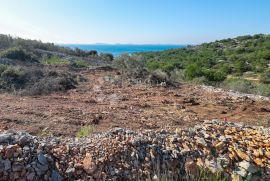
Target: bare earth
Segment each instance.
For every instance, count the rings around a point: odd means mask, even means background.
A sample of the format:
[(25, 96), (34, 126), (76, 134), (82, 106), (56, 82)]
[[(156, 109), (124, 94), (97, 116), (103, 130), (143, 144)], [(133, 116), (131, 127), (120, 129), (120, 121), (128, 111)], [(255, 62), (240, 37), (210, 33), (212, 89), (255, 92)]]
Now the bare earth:
[(233, 122), (244, 122), (253, 125), (259, 125), (266, 126), (270, 118), (270, 101), (255, 100), (245, 97), (238, 97), (230, 96), (223, 92), (215, 92), (203, 89), (198, 86), (190, 85), (182, 85), (178, 88), (155, 87), (141, 84), (120, 86), (112, 83), (108, 80), (108, 75), (113, 75), (116, 73), (102, 70), (92, 71), (88, 70), (81, 73), (89, 80), (81, 84), (78, 88), (67, 93), (56, 93), (49, 96), (28, 97), (24, 97), (7, 94), (0, 94), (0, 130), (8, 129), (25, 130), (33, 134), (38, 134), (45, 128), (55, 135), (73, 136), (84, 125), (96, 124), (96, 131), (104, 131), (115, 127), (132, 128), (133, 130), (140, 129), (174, 129), (181, 126), (185, 127), (190, 126), (207, 119), (216, 119), (227, 120)]

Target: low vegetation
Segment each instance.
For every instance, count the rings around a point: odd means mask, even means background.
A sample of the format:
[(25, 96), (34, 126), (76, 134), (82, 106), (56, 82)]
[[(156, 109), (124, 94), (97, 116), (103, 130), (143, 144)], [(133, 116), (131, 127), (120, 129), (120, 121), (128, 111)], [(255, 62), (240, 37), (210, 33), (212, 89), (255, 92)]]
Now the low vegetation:
[(0, 34), (0, 91), (24, 95), (45, 95), (59, 91), (64, 91), (75, 88), (80, 81), (85, 80), (82, 76), (78, 78), (77, 73), (74, 73), (77, 69), (90, 67), (91, 61), (95, 62), (96, 65), (98, 61), (104, 62), (105, 61), (112, 61), (114, 57), (110, 54), (98, 54), (96, 50), (86, 51), (77, 48), (73, 49), (68, 48), (52, 44), (53, 43), (43, 43), (39, 41), (22, 39)]
[(93, 133), (96, 129), (95, 126), (91, 125), (89, 125), (81, 127), (79, 131), (76, 133), (76, 137), (80, 138), (83, 137), (88, 136)]
[(43, 68), (37, 67), (25, 67), (5, 65), (0, 65), (0, 90), (8, 92), (13, 93), (24, 95), (45, 95), (49, 94), (53, 92), (61, 91), (65, 91), (76, 87), (77, 83), (77, 76), (63, 71)]
[(70, 63), (71, 67), (78, 68), (86, 68), (90, 66), (87, 62), (80, 60), (76, 60)]
[(37, 57), (34, 57), (36, 56), (32, 54), (27, 52), (23, 49), (22, 48), (12, 47), (14, 48), (9, 48), (5, 50), (0, 52), (0, 57), (6, 58), (14, 60), (26, 61), (31, 62), (38, 62)]
[[(179, 83), (188, 82), (217, 86), (238, 91), (268, 96), (270, 95), (270, 35), (259, 34), (252, 36), (243, 36), (221, 40), (210, 43), (206, 43), (196, 46), (188, 46), (184, 48), (170, 50), (159, 52), (152, 52), (132, 54), (124, 54), (114, 59), (113, 54), (103, 53), (99, 54), (95, 50), (89, 51), (85, 51), (77, 48), (73, 49), (59, 46), (49, 43), (43, 43), (39, 41), (27, 40), (4, 35), (0, 35), (0, 50), (1, 90), (16, 91), (23, 90), (31, 84), (35, 87), (41, 85), (54, 88), (45, 88), (44, 94), (59, 90), (66, 90), (65, 87), (51, 85), (62, 85), (58, 82), (63, 82), (64, 78), (66, 83), (74, 85), (75, 83), (68, 73), (60, 73), (58, 77), (48, 76), (44, 71), (39, 69), (44, 77), (40, 76), (36, 78), (28, 77), (29, 81), (25, 81), (24, 77), (33, 73), (25, 73), (29, 71), (24, 65), (39, 64), (43, 66), (56, 66), (61, 65), (76, 69), (91, 67), (91, 62), (97, 65), (96, 61), (107, 62), (113, 62), (114, 67), (118, 68), (122, 77), (138, 82), (175, 86), (179, 85)], [(23, 65), (11, 67), (6, 68), (6, 64), (15, 65), (11, 63), (18, 62)], [(66, 86), (70, 88), (75, 86)], [(45, 81), (44, 85), (41, 81)]]
[(66, 65), (70, 64), (70, 61), (56, 56), (51, 56), (53, 57), (47, 58), (43, 61), (43, 64), (50, 65)]
[(27, 52), (30, 52), (36, 54), (36, 55), (40, 55), (37, 50), (47, 51), (48, 53), (51, 52), (56, 52), (59, 54), (66, 54), (71, 56), (86, 57), (98, 57), (98, 55), (97, 51), (93, 50), (89, 51), (85, 51), (77, 48), (73, 49), (61, 46), (56, 45), (52, 43), (44, 43), (40, 41), (32, 40), (28, 40), (20, 38), (16, 38), (8, 35), (1, 35), (0, 33), (0, 50), (6, 50), (12, 48), (14, 48), (19, 49), (17, 48), (23, 49)]
[[(196, 46), (187, 46), (186, 48), (176, 49), (159, 52), (140, 53), (133, 55), (125, 59), (133, 63), (140, 62), (141, 70), (156, 74), (167, 82), (190, 82), (209, 85), (220, 86), (243, 92), (263, 95), (268, 96), (270, 95), (269, 82), (270, 84), (270, 35), (259, 34), (252, 36), (242, 36), (231, 39), (226, 39), (210, 43), (206, 43)], [(128, 64), (123, 61), (119, 61), (120, 64), (126, 63), (122, 68), (127, 68), (129, 73)], [(245, 77), (248, 74), (253, 74), (257, 76), (256, 78)]]

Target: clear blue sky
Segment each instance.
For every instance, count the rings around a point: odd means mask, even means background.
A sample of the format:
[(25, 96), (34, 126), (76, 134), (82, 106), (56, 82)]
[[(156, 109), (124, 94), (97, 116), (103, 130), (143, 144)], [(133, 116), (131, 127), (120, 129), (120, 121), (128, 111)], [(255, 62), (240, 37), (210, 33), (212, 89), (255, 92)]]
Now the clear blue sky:
[(234, 37), (240, 35), (261, 33), (270, 34), (270, 0), (0, 0), (0, 33), (5, 34), (9, 34), (26, 38), (37, 39), (48, 42), (63, 43), (124, 43), (147, 44), (195, 44), (230, 37)]

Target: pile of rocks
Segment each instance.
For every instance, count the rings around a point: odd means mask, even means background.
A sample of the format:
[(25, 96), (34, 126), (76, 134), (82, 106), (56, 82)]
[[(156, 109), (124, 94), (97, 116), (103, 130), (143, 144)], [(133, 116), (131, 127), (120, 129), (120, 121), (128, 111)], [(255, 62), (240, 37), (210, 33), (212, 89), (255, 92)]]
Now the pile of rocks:
[(0, 180), (27, 180), (31, 181), (36, 180), (51, 180), (56, 181), (67, 180), (155, 180), (164, 176), (170, 180), (188, 180), (197, 179), (201, 176), (202, 168), (209, 170), (214, 173), (221, 172), (223, 176), (230, 180), (270, 180), (270, 130), (262, 128), (224, 122), (214, 120), (212, 121), (206, 121), (202, 124), (189, 129), (178, 129), (174, 132), (146, 130), (142, 132), (135, 132), (119, 128), (103, 133), (96, 134), (85, 138), (58, 138), (54, 137), (42, 138), (36, 137), (23, 132), (10, 131), (6, 131), (0, 134)]

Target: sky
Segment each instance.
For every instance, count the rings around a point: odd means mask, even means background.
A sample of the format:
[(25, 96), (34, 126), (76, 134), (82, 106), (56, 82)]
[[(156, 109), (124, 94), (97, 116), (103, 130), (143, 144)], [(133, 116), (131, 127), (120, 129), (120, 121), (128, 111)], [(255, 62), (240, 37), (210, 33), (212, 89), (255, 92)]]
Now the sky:
[(270, 34), (270, 0), (0, 0), (0, 34), (7, 34), (24, 38), (41, 40), (45, 42), (83, 44), (103, 43), (140, 44), (196, 44), (213, 41), (218, 39), (229, 38), (241, 35), (262, 33), (266, 34)]

